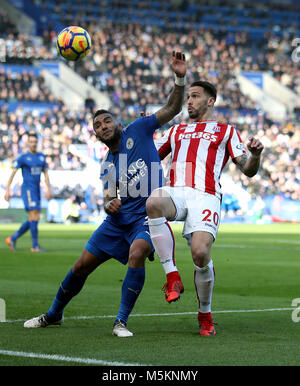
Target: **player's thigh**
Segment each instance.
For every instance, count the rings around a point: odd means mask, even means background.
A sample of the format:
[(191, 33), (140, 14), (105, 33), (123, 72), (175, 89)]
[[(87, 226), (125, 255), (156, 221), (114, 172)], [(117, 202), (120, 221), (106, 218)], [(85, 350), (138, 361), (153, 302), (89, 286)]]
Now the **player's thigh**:
[(138, 238), (133, 241), (130, 247), (129, 253), (128, 266), (132, 267), (133, 268), (140, 268), (144, 267), (145, 263), (145, 259), (152, 253), (152, 247), (150, 243), (144, 239), (140, 238)]
[(72, 272), (77, 275), (82, 276), (86, 276), (93, 272), (96, 268), (104, 262), (111, 258), (110, 257), (110, 256), (104, 253), (102, 257), (100, 256), (96, 256), (94, 255), (86, 249), (84, 249), (80, 257), (75, 263), (72, 269)]
[(181, 220), (185, 218), (186, 214), (185, 202), (184, 197), (183, 189), (165, 186), (164, 187), (154, 190), (151, 194), (147, 201), (146, 205), (147, 209), (147, 213), (150, 218), (155, 217), (159, 214), (156, 211), (157, 208), (159, 210), (161, 216), (166, 217), (169, 221), (177, 220)]
[(25, 209), (27, 212), (36, 210), (39, 211), (40, 211), (40, 194), (39, 190), (30, 189), (23, 187), (22, 190), (22, 198), (24, 205)]
[(194, 189), (193, 192), (190, 192), (190, 197), (186, 201), (188, 209), (186, 220), (184, 225), (183, 234), (184, 237), (197, 231), (201, 231), (206, 232), (211, 234), (215, 240), (218, 231), (220, 220), (220, 200), (216, 196), (209, 194), (200, 192)]
[(103, 253), (104, 253), (114, 258), (123, 264), (127, 264), (130, 245), (134, 237), (128, 241), (124, 239), (125, 232), (123, 228), (119, 225), (113, 223), (113, 222), (108, 215), (107, 217), (99, 227), (95, 230), (85, 246), (85, 249), (95, 256), (101, 259), (103, 258)]

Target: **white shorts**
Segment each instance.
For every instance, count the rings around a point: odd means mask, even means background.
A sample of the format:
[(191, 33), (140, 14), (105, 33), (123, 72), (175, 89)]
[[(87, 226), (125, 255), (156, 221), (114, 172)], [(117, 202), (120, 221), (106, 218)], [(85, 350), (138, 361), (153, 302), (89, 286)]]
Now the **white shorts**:
[(200, 231), (211, 233), (215, 240), (220, 222), (220, 210), (221, 204), (219, 198), (211, 194), (201, 192), (196, 189), (189, 187), (175, 187), (165, 186), (159, 189), (162, 189), (169, 194), (176, 208), (176, 214), (175, 221), (184, 221), (183, 236), (189, 240), (193, 232)]

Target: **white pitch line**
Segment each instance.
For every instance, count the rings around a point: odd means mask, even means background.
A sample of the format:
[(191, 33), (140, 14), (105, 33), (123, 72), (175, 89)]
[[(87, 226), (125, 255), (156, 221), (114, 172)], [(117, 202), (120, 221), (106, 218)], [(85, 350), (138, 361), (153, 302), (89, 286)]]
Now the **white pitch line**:
[(91, 358), (71, 357), (62, 355), (50, 354), (35, 353), (29, 352), (15, 351), (7, 350), (0, 350), (0, 355), (29, 358), (44, 359), (56, 361), (71, 362), (79, 363), (84, 364), (91, 365), (116, 366), (150, 366), (152, 365), (147, 365), (135, 363), (131, 363), (115, 362), (108, 361)]
[[(287, 308), (273, 308), (267, 309), (233, 310), (223, 310), (211, 311), (215, 314), (226, 313), (245, 313), (262, 312), (285, 311), (293, 310), (296, 308), (291, 307)], [(198, 313), (196, 312), (181, 312), (177, 313), (163, 313), (141, 314), (133, 314), (129, 317), (153, 317), (160, 316), (158, 317), (170, 316), (193, 315)], [(97, 315), (93, 316), (76, 316), (64, 317), (64, 320), (81, 320), (96, 319), (115, 318), (117, 315)], [(7, 320), (1, 323), (8, 323), (23, 322), (28, 319), (16, 319), (14, 320)]]

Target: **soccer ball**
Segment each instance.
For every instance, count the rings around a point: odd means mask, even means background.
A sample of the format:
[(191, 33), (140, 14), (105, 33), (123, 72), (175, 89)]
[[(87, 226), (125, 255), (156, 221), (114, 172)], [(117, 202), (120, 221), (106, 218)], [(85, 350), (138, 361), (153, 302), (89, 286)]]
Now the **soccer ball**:
[(72, 61), (79, 61), (85, 57), (89, 52), (91, 48), (91, 40), (89, 35), (87, 31), (81, 27), (77, 26), (69, 26), (60, 32), (57, 38), (57, 49), (60, 55), (66, 59)]

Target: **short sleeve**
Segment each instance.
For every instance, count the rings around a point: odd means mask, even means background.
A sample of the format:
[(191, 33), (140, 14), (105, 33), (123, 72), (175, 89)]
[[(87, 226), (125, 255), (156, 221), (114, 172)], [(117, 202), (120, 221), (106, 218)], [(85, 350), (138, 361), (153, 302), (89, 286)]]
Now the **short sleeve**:
[(18, 169), (23, 167), (23, 157), (21, 156), (19, 157), (13, 161), (12, 165), (14, 169)]
[(231, 157), (233, 159), (240, 156), (244, 156), (247, 155), (246, 149), (237, 130), (232, 126), (229, 138), (227, 145), (228, 150)]
[(126, 131), (131, 132), (129, 131), (133, 130), (137, 133), (135, 134), (145, 135), (151, 137), (153, 137), (154, 132), (159, 128), (160, 128), (160, 125), (157, 119), (155, 114), (153, 114), (145, 117), (141, 117), (137, 119), (126, 128)]
[(46, 160), (46, 158), (44, 155), (43, 168), (44, 169), (48, 169), (49, 168), (48, 164)]
[(160, 138), (155, 140), (154, 142), (157, 150), (159, 154), (161, 159), (164, 159), (171, 151), (171, 136), (174, 130), (175, 125), (165, 132), (165, 134)]

